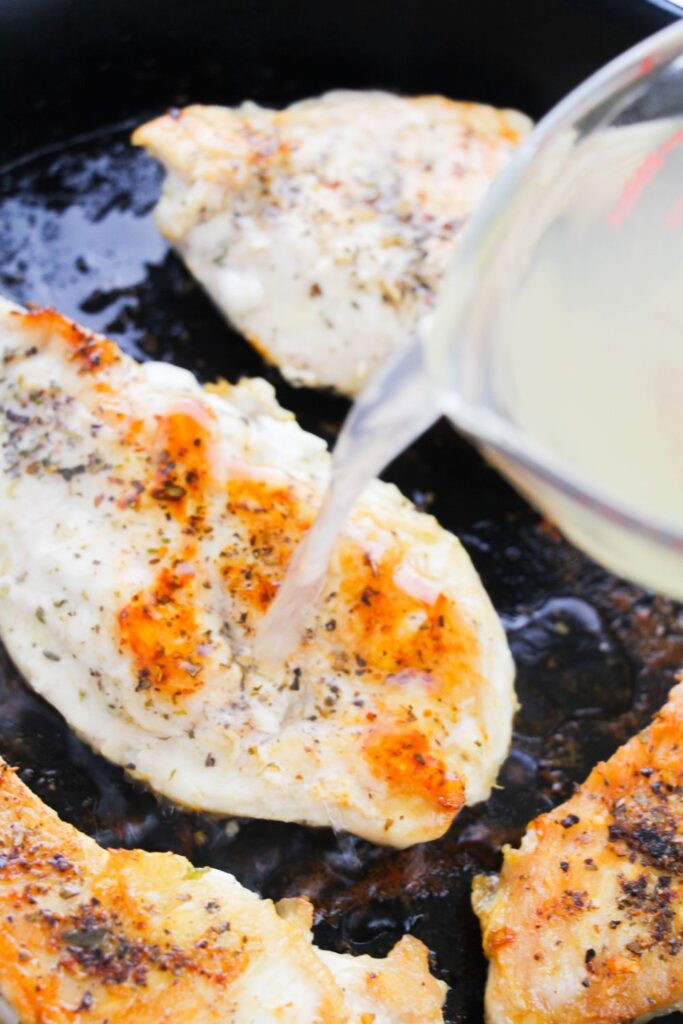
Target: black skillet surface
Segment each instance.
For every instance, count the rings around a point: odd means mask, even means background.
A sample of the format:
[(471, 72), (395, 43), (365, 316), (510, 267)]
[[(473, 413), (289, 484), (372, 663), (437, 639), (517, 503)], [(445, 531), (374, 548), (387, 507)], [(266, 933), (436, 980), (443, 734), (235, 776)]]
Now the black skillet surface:
[[(131, 125), (166, 105), (193, 100), (236, 102), (246, 97), (279, 104), (334, 86), (383, 87), (407, 91), (433, 91), (520, 107), (537, 116), (596, 66), (672, 18), (665, 6), (624, 0), (520, 0), (363, 4), (358, 0), (324, 11), (318, 2), (117, 2), (0, 0), (0, 98), (4, 119), (0, 184), (0, 291), (22, 302), (49, 304), (114, 337), (133, 355), (174, 360), (204, 378), (265, 374), (305, 427), (332, 439), (346, 408), (343, 400), (290, 388), (225, 324), (154, 231), (149, 217), (161, 176), (152, 162), (126, 144)], [(433, 949), (435, 969), (449, 984), (448, 1024), (480, 1024), (485, 971), (477, 925), (468, 904), (471, 874), (497, 868), (501, 843), (517, 841), (529, 819), (566, 797), (599, 758), (606, 757), (660, 705), (683, 662), (683, 614), (678, 606), (615, 580), (571, 548), (491, 471), (468, 445), (442, 423), (397, 461), (386, 475), (462, 537), (507, 627), (518, 670), (519, 712), (512, 751), (490, 802), (465, 812), (444, 839), (399, 853), (348, 836), (277, 823), (220, 821), (162, 804), (77, 740), (57, 713), (29, 691), (4, 654), (0, 654), (0, 750), (35, 791), (67, 819), (105, 844), (180, 851), (196, 862), (230, 870), (247, 886), (273, 898), (304, 892), (316, 902), (318, 942), (337, 949), (382, 954), (408, 929)]]

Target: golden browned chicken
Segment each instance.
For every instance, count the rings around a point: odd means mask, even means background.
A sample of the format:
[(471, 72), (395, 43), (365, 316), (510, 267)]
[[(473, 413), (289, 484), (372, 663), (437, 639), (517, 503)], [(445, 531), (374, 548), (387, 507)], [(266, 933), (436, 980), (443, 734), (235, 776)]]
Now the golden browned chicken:
[(187, 371), (161, 363), (137, 364), (108, 340), (90, 333), (51, 311), (24, 311), (0, 302), (0, 636), (29, 683), (61, 711), (75, 730), (109, 758), (175, 801), (204, 810), (342, 827), (380, 842), (404, 846), (443, 834), (463, 804), (486, 797), (508, 748), (514, 703), (513, 669), (503, 630), (466, 553), (455, 538), (384, 483), (373, 481), (356, 506), (337, 547), (322, 600), (312, 612), (302, 646), (275, 668), (255, 663), (253, 639), (297, 542), (309, 526), (329, 474), (329, 457), (322, 440), (301, 430), (264, 381), (250, 380), (209, 395)]
[(235, 109), (194, 105), (140, 126), (132, 141), (146, 147), (169, 171), (155, 216), (160, 229), (233, 324), (294, 383), (330, 387), (354, 395), (377, 366), (428, 319), (459, 230), (531, 126), (528, 118), (518, 112), (431, 96), (406, 98), (381, 92), (337, 91), (275, 111), (248, 102)]
[(649, 1018), (683, 1006), (683, 682), (672, 690), (669, 701), (650, 726), (626, 744), (607, 762), (598, 765), (578, 792), (568, 802), (532, 822), (519, 850), (507, 849), (500, 879), (481, 877), (475, 882), (474, 905), (483, 925), (485, 951), (490, 961), (486, 1000), (487, 1024), (619, 1024)]
[(441, 1024), (445, 986), (429, 974), (426, 948), (413, 937), (403, 938), (385, 960), (323, 952), (313, 945), (310, 932), (312, 908), (305, 900), (285, 900), (276, 905), (246, 890), (230, 875), (211, 869), (196, 869), (180, 855), (104, 849), (62, 821), (20, 782), (12, 770), (0, 759), (0, 1019), (30, 1024)]

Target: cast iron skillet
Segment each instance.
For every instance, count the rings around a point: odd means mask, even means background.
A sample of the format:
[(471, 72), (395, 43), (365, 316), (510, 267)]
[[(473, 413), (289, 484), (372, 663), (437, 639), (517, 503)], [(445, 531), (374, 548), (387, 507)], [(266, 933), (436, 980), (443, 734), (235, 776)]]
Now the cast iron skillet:
[[(167, 106), (193, 101), (284, 103), (334, 87), (382, 87), (405, 92), (434, 92), (516, 106), (537, 117), (601, 63), (673, 18), (675, 7), (638, 0), (348, 0), (342, 4), (283, 0), (0, 0), (0, 107), (3, 113), (0, 186), (0, 291), (21, 302), (49, 304), (109, 334), (137, 356), (170, 359), (206, 377), (263, 374), (275, 383), (280, 399), (309, 428), (332, 440), (346, 406), (343, 400), (290, 388), (224, 323), (155, 233), (149, 217), (161, 176), (152, 161), (126, 144), (131, 125)], [(237, 831), (210, 817), (187, 814), (157, 800), (77, 740), (56, 713), (29, 691), (4, 654), (0, 653), (0, 751), (49, 805), (104, 844), (181, 851), (198, 864), (220, 866), (268, 897), (308, 893), (318, 907), (317, 942), (337, 949), (382, 954), (408, 929), (434, 950), (434, 968), (449, 984), (448, 1024), (481, 1023), (485, 967), (468, 895), (472, 872), (497, 868), (502, 842), (516, 842), (529, 819), (566, 797), (599, 758), (606, 757), (660, 705), (683, 662), (683, 616), (676, 605), (621, 583), (578, 554), (510, 490), (451, 429), (442, 423), (394, 464), (386, 475), (462, 537), (505, 623), (518, 667), (519, 712), (513, 750), (501, 773), (501, 787), (487, 804), (463, 813), (445, 839), (399, 853), (348, 836), (284, 824), (243, 821)]]

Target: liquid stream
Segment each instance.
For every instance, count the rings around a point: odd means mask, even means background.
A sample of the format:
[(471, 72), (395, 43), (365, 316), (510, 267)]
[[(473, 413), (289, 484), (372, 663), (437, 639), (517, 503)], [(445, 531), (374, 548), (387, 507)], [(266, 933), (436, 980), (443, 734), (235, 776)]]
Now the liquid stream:
[(261, 624), (255, 643), (255, 656), (263, 663), (278, 665), (296, 647), (304, 631), (308, 617), (324, 586), (329, 561), (346, 518), (367, 484), (390, 462), (429, 427), (438, 416), (420, 342), (415, 338), (376, 374), (352, 409), (344, 424), (333, 453), (330, 482), (319, 512), (309, 531), (299, 544), (288, 566), (284, 580)]

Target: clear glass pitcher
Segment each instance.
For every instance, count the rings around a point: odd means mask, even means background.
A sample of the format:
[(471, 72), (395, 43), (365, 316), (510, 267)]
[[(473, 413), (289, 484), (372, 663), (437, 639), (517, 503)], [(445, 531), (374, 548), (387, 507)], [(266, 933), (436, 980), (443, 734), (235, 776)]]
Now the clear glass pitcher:
[(683, 23), (677, 23), (620, 57), (571, 94), (538, 127), (466, 228), (455, 254), (434, 320), (424, 341), (427, 366), (440, 409), (483, 446), (489, 458), (582, 549), (619, 574), (683, 599), (683, 57)]

